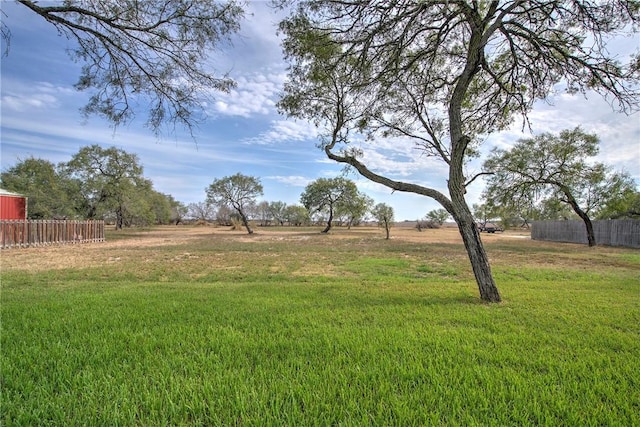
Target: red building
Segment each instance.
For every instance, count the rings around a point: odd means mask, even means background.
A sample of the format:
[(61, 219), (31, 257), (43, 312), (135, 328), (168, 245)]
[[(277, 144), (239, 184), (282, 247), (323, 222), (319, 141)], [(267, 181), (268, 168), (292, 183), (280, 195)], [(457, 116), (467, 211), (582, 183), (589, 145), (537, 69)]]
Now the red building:
[(25, 220), (27, 216), (27, 197), (1, 189), (0, 190), (0, 220)]

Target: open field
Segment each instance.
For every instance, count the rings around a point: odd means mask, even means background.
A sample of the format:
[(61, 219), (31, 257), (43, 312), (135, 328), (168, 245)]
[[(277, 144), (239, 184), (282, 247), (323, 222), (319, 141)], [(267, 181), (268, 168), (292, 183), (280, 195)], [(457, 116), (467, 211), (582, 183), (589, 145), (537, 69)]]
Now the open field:
[(465, 252), (455, 229), (425, 230), (394, 228), (390, 242), (375, 228), (336, 229), (331, 235), (320, 235), (318, 229), (258, 228), (255, 235), (213, 227), (167, 227), (149, 230), (128, 230), (108, 233), (106, 243), (11, 250), (1, 252), (1, 362), (2, 384), (0, 425), (15, 425), (385, 425), (640, 425), (640, 250), (529, 241), (525, 233), (482, 234), (504, 303), (489, 305), (481, 303)]

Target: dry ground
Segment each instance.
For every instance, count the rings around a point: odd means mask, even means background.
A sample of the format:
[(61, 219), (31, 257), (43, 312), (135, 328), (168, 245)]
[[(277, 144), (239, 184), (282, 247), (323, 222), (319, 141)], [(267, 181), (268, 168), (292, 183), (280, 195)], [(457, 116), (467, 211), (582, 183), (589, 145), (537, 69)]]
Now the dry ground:
[[(115, 263), (134, 249), (159, 247), (171, 245), (187, 246), (191, 243), (209, 237), (214, 238), (218, 237), (249, 244), (256, 241), (286, 241), (299, 242), (320, 236), (319, 228), (268, 228), (256, 227), (254, 235), (248, 235), (244, 230), (240, 231), (232, 230), (228, 227), (198, 226), (166, 226), (143, 231), (131, 230), (108, 233), (106, 242), (98, 243), (76, 244), (26, 248), (7, 249), (0, 252), (0, 266), (2, 270), (21, 270), (36, 271), (67, 268), (75, 268), (104, 265)], [(429, 229), (419, 232), (414, 228), (398, 226), (391, 230), (391, 239), (410, 242), (441, 243), (461, 243), (460, 235), (455, 227), (444, 227), (440, 229)], [(328, 238), (333, 239), (358, 239), (363, 237), (384, 239), (384, 230), (374, 227), (355, 227), (350, 229), (342, 228), (333, 228)], [(503, 239), (530, 239), (530, 233), (526, 230), (491, 234), (482, 233), (483, 241), (488, 242)]]

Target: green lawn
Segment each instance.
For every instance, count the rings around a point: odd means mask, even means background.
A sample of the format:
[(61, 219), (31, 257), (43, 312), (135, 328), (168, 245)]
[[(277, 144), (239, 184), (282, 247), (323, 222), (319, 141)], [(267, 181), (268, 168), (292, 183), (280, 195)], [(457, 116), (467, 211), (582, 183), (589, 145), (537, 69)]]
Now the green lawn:
[[(90, 245), (86, 251), (104, 262), (81, 268), (53, 268), (34, 272), (15, 267), (2, 269), (1, 320), (1, 425), (124, 425), (317, 426), (340, 425), (418, 426), (429, 425), (640, 425), (640, 251), (551, 244), (518, 239), (486, 240), (495, 276), (505, 302), (491, 305), (481, 303), (462, 244), (384, 240), (379, 233), (353, 235), (292, 234), (296, 238), (251, 239), (239, 234), (205, 236), (189, 243), (154, 247), (127, 247), (95, 255), (100, 245)], [(21, 256), (29, 248), (2, 254), (3, 258)]]

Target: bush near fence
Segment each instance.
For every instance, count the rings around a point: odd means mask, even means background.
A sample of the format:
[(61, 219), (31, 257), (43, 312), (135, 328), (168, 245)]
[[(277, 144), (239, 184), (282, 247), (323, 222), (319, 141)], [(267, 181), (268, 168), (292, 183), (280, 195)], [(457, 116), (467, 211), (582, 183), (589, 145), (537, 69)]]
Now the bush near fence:
[(103, 242), (105, 238), (105, 224), (103, 220), (0, 220), (0, 245), (1, 249), (20, 247), (40, 246), (56, 244), (73, 244), (95, 242)]
[[(640, 220), (629, 220), (600, 220), (592, 221), (594, 230), (595, 239), (597, 245), (619, 246), (625, 247), (640, 248)], [(531, 237), (535, 240), (539, 240), (563, 242), (588, 244), (586, 229), (584, 222), (580, 220), (563, 220), (561, 221), (533, 221), (532, 226)]]

